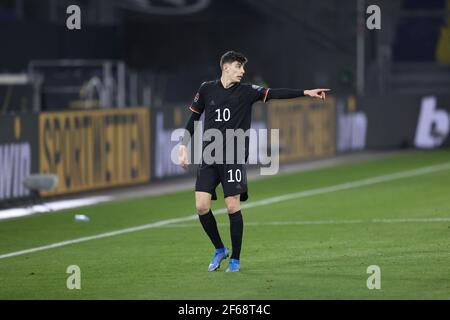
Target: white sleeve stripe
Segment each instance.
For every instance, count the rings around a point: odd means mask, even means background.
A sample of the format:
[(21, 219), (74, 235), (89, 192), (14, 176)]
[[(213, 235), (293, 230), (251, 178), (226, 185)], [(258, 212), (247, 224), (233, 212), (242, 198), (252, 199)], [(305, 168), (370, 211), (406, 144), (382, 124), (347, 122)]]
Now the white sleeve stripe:
[(192, 106), (190, 106), (189, 109), (193, 112), (197, 113), (198, 114), (202, 114), (200, 112), (192, 108)]
[(267, 102), (266, 101), (268, 95), (268, 91), (269, 93), (270, 88), (267, 88), (263, 101), (263, 102)]

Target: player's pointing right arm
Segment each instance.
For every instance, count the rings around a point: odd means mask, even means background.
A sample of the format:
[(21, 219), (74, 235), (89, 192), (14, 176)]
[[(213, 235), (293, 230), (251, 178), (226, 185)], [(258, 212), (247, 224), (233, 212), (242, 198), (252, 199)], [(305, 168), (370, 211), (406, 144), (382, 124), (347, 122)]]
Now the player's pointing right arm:
[(307, 96), (321, 99), (325, 100), (327, 91), (330, 91), (330, 89), (319, 89), (303, 90), (299, 89), (277, 88), (265, 88), (257, 86), (252, 86), (256, 91), (256, 97), (254, 101), (262, 100), (263, 102), (267, 102), (268, 100), (275, 99), (289, 99), (302, 97)]

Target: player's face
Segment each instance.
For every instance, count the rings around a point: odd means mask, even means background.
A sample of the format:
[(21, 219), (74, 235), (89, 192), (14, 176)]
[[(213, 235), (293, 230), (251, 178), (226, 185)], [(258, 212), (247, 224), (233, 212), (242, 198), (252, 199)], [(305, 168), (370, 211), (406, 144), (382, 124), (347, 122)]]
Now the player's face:
[(245, 73), (244, 66), (243, 64), (237, 61), (232, 62), (234, 63), (228, 64), (228, 65), (225, 71), (226, 71), (227, 75), (231, 82), (240, 82), (242, 79)]

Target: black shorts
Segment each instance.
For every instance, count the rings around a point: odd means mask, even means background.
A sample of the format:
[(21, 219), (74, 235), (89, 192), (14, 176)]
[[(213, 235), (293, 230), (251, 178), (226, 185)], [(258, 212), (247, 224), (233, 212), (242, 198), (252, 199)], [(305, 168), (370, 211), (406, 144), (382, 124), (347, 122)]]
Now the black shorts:
[(246, 170), (244, 164), (203, 164), (198, 167), (195, 191), (210, 193), (212, 196), (212, 200), (217, 200), (217, 196), (215, 190), (219, 183), (221, 183), (223, 188), (225, 198), (231, 196), (240, 195), (240, 200), (245, 202), (248, 198), (247, 179)]

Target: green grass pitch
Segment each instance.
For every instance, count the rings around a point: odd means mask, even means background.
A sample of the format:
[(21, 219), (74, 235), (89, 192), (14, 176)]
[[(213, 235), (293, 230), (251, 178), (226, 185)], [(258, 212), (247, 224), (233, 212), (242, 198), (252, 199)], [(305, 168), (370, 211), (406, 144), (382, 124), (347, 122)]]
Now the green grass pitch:
[[(389, 175), (450, 162), (450, 152), (446, 150), (429, 152), (416, 152), (374, 161), (367, 161), (298, 173), (283, 174), (249, 181), (250, 203), (307, 190), (323, 190), (316, 194), (303, 193), (299, 196), (242, 209), (245, 224), (240, 273), (224, 273), (228, 260), (224, 261), (219, 272), (206, 272), (213, 248), (197, 220), (192, 220), (16, 256), (0, 259), (0, 299), (450, 299), (450, 167), (418, 175), (408, 175), (349, 188), (323, 189), (369, 178)], [(115, 202), (0, 222), (0, 255), (59, 242), (195, 214), (193, 190), (172, 194)], [(66, 286), (68, 265), (78, 265), (81, 270), (81, 290), (69, 290)], [(381, 270), (381, 289), (368, 290), (367, 284), (367, 267), (376, 264)], [(224, 244), (230, 245), (228, 216), (220, 213), (216, 216)], [(91, 218), (90, 222), (74, 222), (74, 214), (85, 214)], [(213, 204), (213, 212), (225, 207), (220, 194), (219, 200)]]

